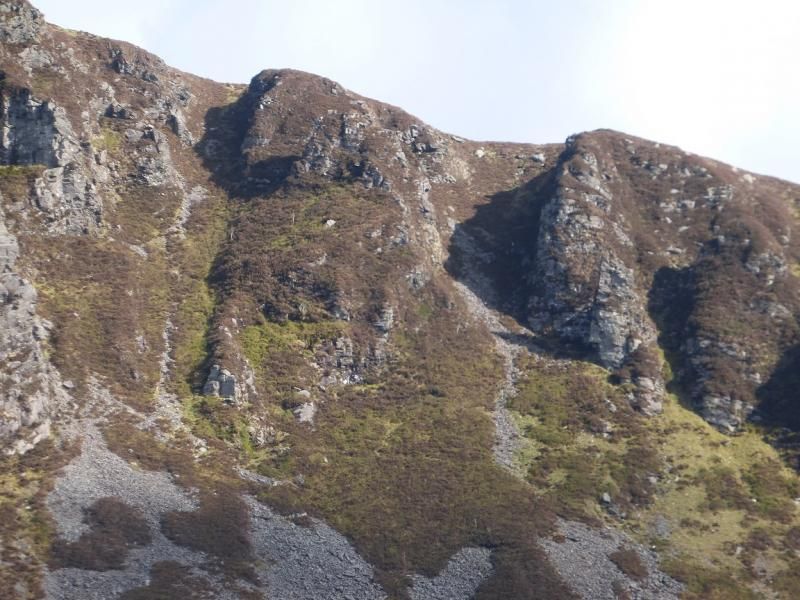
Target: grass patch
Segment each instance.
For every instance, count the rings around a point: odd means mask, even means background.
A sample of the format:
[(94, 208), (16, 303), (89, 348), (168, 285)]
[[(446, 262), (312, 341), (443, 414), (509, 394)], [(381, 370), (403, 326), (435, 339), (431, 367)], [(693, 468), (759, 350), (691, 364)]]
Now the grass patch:
[(107, 125), (105, 120), (101, 118), (101, 126), (99, 135), (92, 138), (91, 142), (93, 147), (98, 150), (104, 150), (113, 156), (117, 155), (121, 147), (123, 139), (122, 134), (115, 129)]
[[(456, 327), (461, 318), (435, 299), (422, 297), (436, 311), (428, 321), (432, 330), (415, 334), (412, 327), (401, 327), (392, 351), (395, 358), (389, 370), (365, 385), (340, 387), (320, 409), (313, 430), (289, 425), (289, 452), (262, 465), (261, 472), (287, 480), (302, 473), (303, 485), (284, 485), (263, 491), (261, 498), (284, 513), (307, 511), (320, 517), (353, 540), (361, 554), (376, 567), (377, 577), (393, 597), (403, 597), (408, 573), (436, 574), (457, 549), (473, 544), (495, 547), (496, 575), (478, 592), (478, 598), (543, 596), (569, 597), (556, 576), (549, 568), (533, 540), (552, 526), (552, 514), (547, 503), (536, 499), (524, 483), (497, 467), (491, 454), (495, 431), (489, 412), (503, 372), (488, 340), (477, 330)], [(408, 308), (407, 318), (419, 318), (416, 305)], [(292, 342), (287, 345), (302, 353), (302, 345)]]
[(720, 433), (694, 413), (682, 407), (674, 397), (664, 404), (664, 413), (648, 422), (653, 440), (658, 440), (658, 451), (666, 461), (668, 473), (663, 476), (654, 502), (640, 517), (642, 525), (656, 515), (666, 516), (672, 525), (669, 540), (646, 540), (660, 545), (663, 556), (671, 557), (663, 565), (669, 573), (687, 584), (692, 598), (755, 598), (749, 586), (753, 580), (750, 567), (756, 560), (774, 574), (787, 566), (786, 557), (771, 550), (799, 523), (793, 501), (797, 476), (781, 465), (776, 450), (764, 442), (759, 432), (753, 429), (733, 438)]
[(0, 539), (4, 541), (0, 546), (0, 589), (13, 590), (16, 598), (27, 599), (42, 597), (41, 578), (42, 570), (47, 562), (55, 528), (45, 502), (52, 485), (54, 473), (74, 456), (75, 448), (59, 448), (45, 440), (23, 456), (0, 457)]
[(685, 584), (687, 588), (682, 597), (688, 600), (756, 600), (759, 596), (729, 572), (709, 567), (696, 561), (695, 557), (687, 555), (670, 558), (662, 562), (662, 568), (675, 578)]
[(269, 359), (281, 352), (297, 352), (308, 358), (312, 355), (314, 349), (320, 342), (333, 340), (342, 335), (346, 328), (343, 322), (332, 321), (311, 323), (290, 321), (280, 323), (265, 321), (258, 325), (248, 326), (242, 331), (241, 338), (242, 348), (249, 361), (263, 369), (270, 366)]
[(520, 364), (524, 375), (521, 379), (518, 393), (508, 405), (517, 415), (517, 421), (527, 441), (516, 460), (527, 467), (527, 479), (541, 492), (552, 498), (567, 515), (600, 517), (598, 499), (604, 492), (613, 495), (614, 503), (624, 510), (649, 504), (652, 493), (651, 477), (660, 471), (661, 463), (642, 427), (641, 418), (634, 414), (625, 397), (625, 388), (608, 384), (606, 371), (588, 363), (575, 362), (568, 365), (542, 365), (532, 360)]
[[(528, 480), (562, 513), (570, 517), (612, 519), (600, 507), (597, 496), (608, 491), (616, 511), (626, 512), (625, 527), (642, 541), (658, 547), (665, 571), (687, 584), (689, 598), (756, 598), (753, 584), (780, 573), (786, 579), (791, 558), (777, 550), (791, 543), (799, 520), (793, 499), (798, 495), (798, 476), (783, 465), (776, 450), (764, 441), (762, 432), (752, 428), (735, 437), (723, 435), (671, 397), (665, 402), (663, 414), (646, 420), (628, 410), (624, 386), (608, 385), (602, 370), (574, 362), (567, 366), (542, 367), (539, 363), (522, 364), (520, 391), (511, 404), (529, 444), (518, 459), (527, 466)], [(649, 525), (656, 517), (669, 519), (669, 538), (651, 538)], [(598, 418), (608, 425), (598, 430)], [(755, 564), (769, 575), (756, 573)]]
[(0, 191), (5, 196), (4, 201), (8, 204), (12, 204), (20, 202), (27, 202), (36, 178), (40, 177), (46, 168), (45, 165), (0, 165)]

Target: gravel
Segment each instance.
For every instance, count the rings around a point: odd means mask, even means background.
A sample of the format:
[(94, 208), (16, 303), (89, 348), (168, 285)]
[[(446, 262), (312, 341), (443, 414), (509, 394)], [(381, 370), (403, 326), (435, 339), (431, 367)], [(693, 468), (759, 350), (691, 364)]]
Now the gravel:
[(264, 505), (251, 498), (246, 498), (251, 511), (252, 530), (251, 535), (254, 552), (267, 566), (264, 572), (258, 575), (266, 582), (267, 597), (285, 600), (357, 600), (386, 599), (386, 594), (374, 580), (372, 567), (358, 555), (346, 538), (321, 521), (310, 518), (311, 526), (296, 525), (290, 519), (277, 515)]
[(68, 541), (76, 541), (88, 528), (83, 521), (84, 510), (101, 498), (110, 497), (119, 498), (127, 504), (140, 509), (149, 522), (157, 528), (161, 514), (172, 511), (189, 511), (197, 508), (197, 503), (175, 484), (166, 473), (139, 470), (109, 450), (99, 430), (93, 424), (85, 423), (80, 456), (64, 468), (47, 500), (48, 507), (56, 522), (59, 536)]
[[(620, 532), (610, 529), (594, 529), (578, 522), (559, 520), (558, 529), (564, 541), (542, 540), (541, 544), (553, 565), (561, 577), (578, 596), (586, 600), (616, 600), (618, 596), (612, 587), (615, 583), (625, 589), (632, 600), (677, 600), (684, 589), (682, 584), (660, 571), (657, 555), (645, 547), (636, 543)], [(610, 555), (623, 548), (634, 550), (649, 574), (641, 581), (633, 580), (620, 570), (610, 559)]]
[(84, 511), (101, 498), (114, 497), (140, 509), (150, 526), (151, 543), (143, 547), (131, 548), (123, 569), (99, 572), (74, 568), (66, 568), (47, 571), (44, 578), (45, 597), (49, 600), (103, 600), (116, 597), (124, 591), (148, 585), (150, 579), (150, 570), (153, 564), (162, 561), (175, 561), (191, 567), (198, 574), (208, 577), (217, 598), (224, 599), (238, 597), (227, 590), (224, 582), (201, 567), (209, 561), (207, 555), (173, 544), (160, 532), (160, 519), (166, 512), (193, 510), (197, 508), (197, 502), (174, 483), (166, 473), (145, 471), (137, 469), (109, 450), (100, 432), (92, 421), (83, 421), (81, 454), (63, 469), (47, 500), (48, 507), (55, 521), (59, 538), (68, 541), (77, 541), (89, 528), (83, 521)]
[(491, 561), (491, 551), (485, 548), (466, 547), (462, 549), (451, 558), (445, 567), (437, 576), (430, 578), (419, 575), (412, 576), (412, 586), (410, 590), (411, 600), (469, 600), (475, 593), (483, 581), (491, 575), (493, 568)]
[[(495, 461), (501, 466), (521, 477), (514, 458), (522, 447), (523, 441), (519, 430), (507, 406), (509, 400), (517, 394), (516, 384), (519, 374), (514, 361), (523, 348), (508, 341), (515, 336), (500, 322), (499, 315), (486, 304), (492, 302), (496, 295), (491, 283), (475, 266), (464, 271), (455, 285), (475, 319), (484, 324), (493, 335), (497, 352), (503, 360), (504, 378), (502, 385), (495, 399), (493, 417), (495, 425), (495, 443), (493, 449)], [(461, 230), (457, 230), (453, 236), (453, 243), (469, 260), (464, 262), (473, 265), (490, 262), (493, 257), (477, 248), (469, 235)]]

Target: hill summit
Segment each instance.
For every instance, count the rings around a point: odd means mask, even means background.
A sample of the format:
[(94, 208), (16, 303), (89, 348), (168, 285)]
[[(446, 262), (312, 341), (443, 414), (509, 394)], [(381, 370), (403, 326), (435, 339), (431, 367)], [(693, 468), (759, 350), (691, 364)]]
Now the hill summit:
[(475, 142), (439, 131), (396, 107), (357, 95), (329, 79), (293, 70), (263, 70), (246, 85), (218, 83), (180, 72), (137, 46), (51, 25), (25, 0), (0, 1), (0, 539), (0, 587), (16, 598), (87, 599), (210, 598), (363, 599), (618, 598), (796, 598), (800, 587), (799, 443), (800, 417), (800, 186), (746, 171), (609, 129), (575, 134), (559, 145)]

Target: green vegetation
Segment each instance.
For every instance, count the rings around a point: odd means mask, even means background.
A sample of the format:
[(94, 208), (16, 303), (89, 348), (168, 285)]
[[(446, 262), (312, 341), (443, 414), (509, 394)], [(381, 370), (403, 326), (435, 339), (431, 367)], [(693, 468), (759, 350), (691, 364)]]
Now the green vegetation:
[(53, 360), (64, 376), (84, 384), (90, 371), (104, 378), (104, 384), (120, 397), (141, 406), (149, 404), (153, 390), (159, 378), (158, 356), (163, 348), (162, 333), (169, 305), (168, 270), (163, 255), (154, 254), (145, 259), (119, 243), (88, 237), (73, 239), (55, 238), (46, 240), (25, 236), (21, 240), (28, 258), (41, 266), (36, 282), (40, 295), (40, 309), (43, 315), (57, 324), (52, 336)]
[(40, 571), (47, 562), (54, 528), (50, 514), (45, 504), (46, 496), (50, 489), (52, 473), (65, 464), (72, 457), (74, 449), (70, 448), (58, 449), (52, 443), (44, 442), (23, 456), (0, 457), (0, 539), (4, 541), (0, 549), (0, 589), (15, 590), (15, 597), (26, 600), (41, 597)]
[(113, 155), (118, 154), (123, 140), (122, 134), (116, 129), (108, 125), (107, 120), (103, 119), (101, 122), (100, 134), (92, 139), (92, 146), (98, 150), (104, 150)]
[(172, 382), (179, 397), (189, 399), (200, 384), (201, 369), (209, 354), (208, 332), (217, 302), (216, 296), (208, 281), (213, 264), (226, 233), (228, 218), (227, 198), (218, 193), (210, 193), (202, 204), (193, 207), (192, 215), (187, 225), (187, 235), (171, 249), (175, 262), (181, 266), (173, 283), (173, 297), (181, 299), (173, 316), (173, 357), (176, 376)]
[(309, 359), (314, 349), (320, 342), (333, 340), (342, 335), (346, 330), (342, 322), (335, 321), (307, 323), (303, 322), (288, 321), (280, 324), (265, 321), (258, 325), (249, 326), (243, 330), (241, 339), (243, 351), (250, 362), (261, 367), (269, 367), (268, 359), (278, 352), (297, 351)]
[[(658, 547), (667, 571), (687, 584), (687, 598), (752, 598), (758, 583), (773, 580), (776, 592), (792, 599), (798, 587), (800, 524), (794, 502), (800, 483), (754, 428), (733, 439), (722, 435), (670, 397), (661, 416), (646, 419), (630, 408), (629, 387), (611, 384), (608, 372), (588, 363), (520, 355), (518, 390), (509, 407), (525, 438), (516, 460), (520, 478), (498, 467), (492, 456), (495, 432), (491, 412), (505, 373), (488, 334), (468, 319), (449, 278), (438, 273), (420, 289), (406, 280), (426, 257), (408, 238), (402, 209), (389, 193), (310, 178), (258, 196), (243, 177), (220, 190), (221, 172), (237, 172), (239, 154), (222, 160), (212, 182), (199, 157), (172, 153), (185, 181), (208, 188), (208, 195), (192, 209), (184, 238), (171, 230), (181, 206), (181, 190), (139, 185), (121, 120), (104, 119), (92, 145), (118, 161), (121, 175), (104, 208), (104, 228), (99, 235), (72, 238), (20, 236), (39, 291), (41, 313), (55, 323), (52, 341), (53, 361), (83, 396), (92, 375), (123, 401), (146, 413), (160, 380), (165, 328), (172, 348), (168, 387), (182, 402), (186, 424), (209, 444), (205, 454), (179, 432), (165, 445), (117, 414), (104, 431), (110, 449), (142, 468), (166, 471), (197, 494), (200, 510), (166, 514), (161, 526), (171, 541), (206, 553), (230, 578), (254, 578), (247, 511), (238, 494), (246, 488), (283, 513), (307, 512), (325, 520), (352, 540), (392, 597), (404, 598), (410, 573), (437, 574), (453, 554), (468, 544), (492, 548), (495, 574), (479, 589), (478, 598), (570, 597), (536, 542), (551, 533), (555, 515), (624, 527), (639, 542)], [(763, 315), (740, 310), (752, 298), (755, 280), (738, 255), (709, 252), (693, 271), (665, 269), (663, 305), (650, 306), (664, 333), (662, 342), (673, 359), (691, 327), (748, 343), (764, 365), (777, 356)], [(21, 544), (0, 548), (0, 590), (21, 578), (28, 582), (46, 559), (52, 533), (42, 502), (54, 465), (37, 454), (0, 462), (0, 535), (10, 531)], [(86, 516), (93, 529), (76, 542), (53, 545), (50, 565), (105, 569), (119, 568), (129, 547), (146, 542), (146, 526), (136, 511), (120, 503), (99, 501)], [(506, 231), (519, 250), (492, 274), (501, 297), (517, 295), (522, 311), (528, 296), (517, 288), (535, 239), (546, 180), (499, 196), (503, 208), (475, 223), (475, 235)], [(257, 393), (240, 405), (197, 394), (213, 362), (232, 367), (252, 366)], [(122, 595), (127, 600), (183, 596), (204, 590), (205, 582), (174, 562), (154, 565), (150, 585)], [(13, 203), (26, 198), (42, 167), (0, 167), (0, 189)], [(349, 346), (361, 380), (353, 385), (315, 385)], [(625, 547), (609, 557), (629, 578), (644, 579), (648, 570), (634, 551)], [(310, 391), (318, 408), (313, 424), (296, 422), (297, 388)], [(660, 254), (657, 241), (640, 232), (635, 245), (651, 273)], [(261, 489), (234, 476), (240, 465), (285, 483)], [(668, 197), (670, 184), (645, 174), (637, 185), (655, 197)], [(375, 324), (390, 305), (396, 320), (384, 348)], [(738, 381), (741, 376), (725, 360), (710, 365), (719, 380)], [(762, 250), (770, 240), (744, 218), (745, 233)], [(241, 96), (242, 86), (216, 90), (231, 103)], [(45, 93), (61, 81), (41, 76), (34, 83)], [(506, 157), (486, 149), (481, 169)], [(653, 532), (657, 519), (668, 523), (668, 534)]]
[(696, 556), (687, 554), (670, 557), (662, 562), (662, 568), (686, 585), (687, 590), (684, 594), (685, 600), (755, 600), (760, 597), (740, 580), (727, 571), (718, 568), (710, 567), (702, 562), (698, 563)]
[(43, 165), (0, 165), (0, 180), (5, 180), (17, 178), (26, 178), (39, 176), (46, 167)]
[(607, 383), (608, 372), (591, 364), (576, 362), (546, 366), (532, 360), (520, 364), (524, 375), (520, 382), (518, 394), (511, 400), (509, 407), (516, 414), (528, 443), (518, 458), (526, 476), (536, 489), (550, 497), (570, 516), (600, 516), (598, 498), (607, 492), (621, 510), (647, 505), (653, 492), (650, 478), (661, 470), (661, 462), (652, 449), (640, 419), (629, 407), (623, 388)]
[[(753, 429), (733, 438), (720, 433), (672, 397), (666, 402), (663, 414), (646, 420), (628, 409), (624, 387), (606, 383), (607, 373), (598, 367), (574, 362), (544, 366), (536, 362), (524, 364), (519, 394), (510, 402), (529, 443), (518, 456), (531, 484), (561, 512), (573, 518), (614, 520), (602, 507), (598, 496), (609, 492), (614, 512), (626, 512), (625, 527), (643, 543), (656, 545), (663, 559), (662, 568), (688, 585), (688, 598), (755, 598), (753, 564), (781, 582), (775, 589), (790, 589), (793, 579), (788, 575), (797, 558), (777, 549), (789, 542), (800, 520), (794, 503), (799, 477), (782, 464), (776, 451), (762, 440), (762, 432)], [(653, 537), (651, 524), (658, 518), (669, 521), (668, 537)], [(625, 557), (619, 554), (615, 563), (625, 563)]]
[(755, 596), (748, 584), (754, 580), (750, 570), (756, 558), (768, 577), (786, 568), (788, 557), (771, 549), (800, 521), (793, 503), (798, 476), (780, 464), (776, 450), (763, 441), (761, 433), (753, 429), (733, 438), (720, 433), (694, 413), (685, 409), (674, 398), (665, 404), (664, 414), (650, 422), (653, 439), (657, 441), (658, 452), (666, 461), (668, 474), (663, 477), (653, 504), (641, 516), (636, 529), (644, 534), (647, 523), (658, 515), (667, 516), (672, 530), (668, 540), (650, 540), (658, 544), (667, 560), (665, 567), (674, 576), (687, 583), (693, 598), (750, 598)]
[[(416, 333), (409, 322), (397, 329), (391, 367), (360, 385), (337, 388), (319, 410), (313, 429), (287, 421), (289, 451), (259, 465), (261, 473), (287, 480), (302, 475), (303, 485), (285, 485), (262, 491), (262, 499), (286, 513), (308, 511), (320, 517), (353, 540), (360, 552), (375, 566), (381, 582), (394, 597), (402, 597), (409, 573), (436, 574), (457, 549), (472, 543), (496, 547), (496, 575), (479, 591), (479, 598), (524, 597), (535, 594), (568, 595), (541, 556), (534, 539), (552, 526), (552, 515), (547, 503), (536, 499), (524, 483), (495, 466), (491, 452), (495, 430), (489, 413), (502, 373), (489, 341), (474, 328), (458, 330), (459, 315), (429, 289), (417, 300), (433, 310), (427, 330)], [(298, 325), (278, 326), (270, 323), (256, 338), (276, 337), (272, 344), (306, 353), (304, 344), (295, 341), (316, 329)], [(419, 318), (415, 303), (409, 310), (409, 318)]]
[(232, 104), (239, 100), (243, 93), (246, 91), (247, 87), (243, 85), (227, 84), (224, 86), (225, 88), (226, 95), (225, 100), (225, 104)]
[(0, 190), (4, 197), (4, 201), (9, 204), (26, 201), (36, 178), (41, 176), (46, 167), (45, 165), (0, 165)]

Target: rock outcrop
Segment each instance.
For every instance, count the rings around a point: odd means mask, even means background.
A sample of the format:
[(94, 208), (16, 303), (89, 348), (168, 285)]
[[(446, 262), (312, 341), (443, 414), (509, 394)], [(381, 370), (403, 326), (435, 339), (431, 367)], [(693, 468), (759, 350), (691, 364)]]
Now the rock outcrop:
[[(589, 357), (635, 386), (631, 402), (645, 413), (658, 412), (665, 390), (660, 346), (672, 356), (673, 370), (704, 418), (724, 431), (737, 431), (756, 407), (755, 390), (797, 334), (797, 280), (787, 272), (797, 247), (792, 240), (785, 196), (789, 189), (773, 181), (754, 189), (752, 176), (740, 177), (727, 167), (688, 155), (679, 150), (603, 132), (570, 137), (545, 190), (532, 269), (525, 274), (530, 292), (526, 321), (537, 332), (573, 346), (572, 351)], [(730, 320), (734, 314), (749, 326), (736, 332)]]
[[(529, 302), (528, 322), (535, 331), (585, 348), (601, 366), (617, 370), (627, 363), (638, 349), (653, 346), (657, 336), (655, 327), (647, 314), (646, 293), (637, 278), (635, 256), (624, 206), (612, 191), (619, 176), (616, 166), (597, 156), (592, 140), (586, 137), (570, 138), (554, 174), (555, 189), (542, 208), (533, 272), (527, 277), (534, 292)], [(645, 413), (659, 411), (661, 399), (654, 392), (657, 386), (663, 391), (660, 374), (656, 372), (642, 377), (648, 381), (638, 386), (638, 405)]]
[(86, 157), (64, 109), (49, 100), (36, 100), (29, 89), (0, 90), (0, 123), (2, 130), (0, 141), (0, 165), (42, 165), (46, 167), (35, 184), (32, 204), (46, 217), (52, 231), (57, 233), (80, 234), (95, 231), (101, 222), (102, 204), (97, 191), (98, 178), (102, 181), (108, 180), (108, 171), (93, 159)]
[(51, 324), (36, 315), (37, 293), (33, 285), (20, 274), (17, 268), (19, 248), (16, 238), (7, 230), (2, 212), (0, 212), (0, 450), (6, 454), (24, 453), (49, 436), (54, 416), (67, 404), (67, 394), (59, 374), (48, 360), (46, 346)]
[[(117, 597), (456, 598), (676, 597), (683, 591), (731, 598), (729, 583), (775, 592), (797, 582), (797, 478), (780, 464), (798, 445), (796, 368), (800, 334), (800, 188), (618, 132), (600, 130), (571, 136), (564, 144), (478, 143), (438, 131), (400, 109), (356, 94), (328, 79), (292, 70), (264, 70), (245, 85), (221, 84), (175, 70), (140, 48), (47, 24), (24, 0), (0, 0), (0, 449), (6, 470), (0, 479), (0, 587), (27, 598)], [(656, 521), (661, 559), (644, 531)], [(745, 425), (760, 420), (773, 448)], [(57, 442), (40, 452), (30, 450), (50, 435)]]
[(237, 384), (235, 376), (228, 371), (215, 364), (210, 370), (202, 391), (204, 395), (220, 397), (227, 401), (234, 402), (238, 396), (237, 393)]
[(40, 31), (45, 24), (42, 13), (33, 7), (25, 0), (3, 2), (0, 6), (0, 42), (10, 44), (25, 44), (36, 41)]

